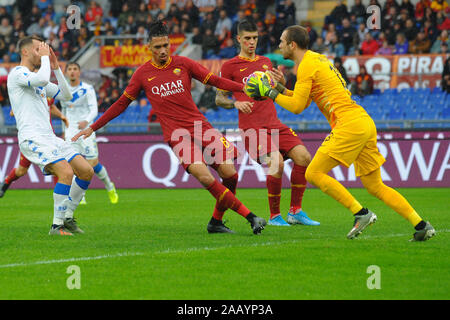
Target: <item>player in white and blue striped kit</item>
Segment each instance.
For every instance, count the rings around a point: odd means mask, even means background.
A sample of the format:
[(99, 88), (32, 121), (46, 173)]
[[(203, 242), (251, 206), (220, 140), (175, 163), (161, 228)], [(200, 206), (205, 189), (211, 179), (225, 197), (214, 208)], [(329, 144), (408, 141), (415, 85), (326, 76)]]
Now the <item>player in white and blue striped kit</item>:
[[(73, 216), (75, 210), (88, 187), (94, 173), (92, 168), (86, 160), (73, 148), (71, 144), (56, 136), (51, 128), (49, 109), (46, 96), (63, 100), (72, 100), (72, 95), (53, 51), (42, 39), (31, 36), (20, 39), (17, 47), (21, 57), (20, 65), (14, 68), (8, 75), (7, 86), (12, 109), (16, 119), (18, 132), (18, 139), (20, 150), (26, 158), (40, 167), (44, 174), (52, 174), (58, 177), (58, 182), (55, 186), (53, 194), (54, 204), (54, 218), (49, 234), (65, 236), (83, 232), (78, 226)], [(58, 85), (51, 83), (50, 78), (52, 69), (56, 77)], [(72, 179), (75, 173), (76, 179)]]
[[(69, 127), (64, 126), (65, 140), (70, 142), (72, 137), (81, 130), (92, 124), (98, 114), (98, 107), (96, 95), (94, 87), (80, 80), (81, 72), (80, 66), (75, 62), (68, 62), (65, 69), (67, 77), (69, 81), (70, 90), (73, 96), (70, 101), (60, 101), (63, 113), (69, 121)], [(93, 168), (96, 175), (104, 184), (108, 194), (110, 202), (114, 204), (118, 202), (118, 195), (116, 191), (114, 183), (111, 182), (107, 170), (98, 160), (98, 150), (95, 133), (86, 139), (79, 139), (73, 143), (74, 148), (83, 156)]]

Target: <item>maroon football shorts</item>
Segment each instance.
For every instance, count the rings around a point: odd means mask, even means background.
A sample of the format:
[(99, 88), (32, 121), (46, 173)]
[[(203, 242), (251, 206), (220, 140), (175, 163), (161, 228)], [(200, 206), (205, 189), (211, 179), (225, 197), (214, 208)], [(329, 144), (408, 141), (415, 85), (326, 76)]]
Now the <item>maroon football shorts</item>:
[(215, 169), (221, 164), (222, 164), (229, 160), (235, 160), (238, 156), (238, 151), (234, 144), (230, 142), (218, 131), (207, 122), (203, 122), (201, 135), (196, 136), (192, 131), (190, 135), (184, 135), (175, 140), (172, 138), (168, 143), (186, 171), (187, 171), (190, 164), (202, 162)]
[(242, 130), (241, 135), (245, 145), (245, 147), (251, 158), (261, 164), (262, 162), (262, 157), (275, 151), (279, 151), (286, 161), (288, 152), (298, 145), (305, 145), (299, 137), (292, 129), (282, 123), (280, 126), (268, 129), (267, 128), (251, 129)]

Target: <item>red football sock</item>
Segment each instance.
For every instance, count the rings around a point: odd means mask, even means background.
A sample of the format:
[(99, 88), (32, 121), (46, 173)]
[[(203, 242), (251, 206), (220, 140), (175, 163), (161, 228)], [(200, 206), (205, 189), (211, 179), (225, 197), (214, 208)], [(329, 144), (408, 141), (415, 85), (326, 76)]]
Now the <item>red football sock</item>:
[(241, 216), (246, 217), (251, 211), (243, 205), (234, 195), (232, 192), (216, 180), (206, 189), (212, 194), (214, 198), (216, 198), (217, 202), (216, 206), (220, 211), (224, 211), (229, 208), (241, 215)]
[(4, 181), (6, 184), (10, 184), (14, 181), (20, 178), (16, 176), (16, 168), (13, 168), (5, 179)]
[(268, 193), (268, 198), (270, 210), (270, 219), (271, 219), (280, 214), (280, 202), (281, 198), (282, 180), (281, 178), (277, 178), (270, 175), (268, 175), (267, 178), (266, 182)]
[[(234, 175), (228, 178), (226, 178), (222, 179), (222, 184), (227, 188), (234, 194), (236, 194), (236, 188), (238, 181), (238, 175), (236, 172)], [(226, 208), (224, 208), (219, 204), (218, 200), (214, 209), (213, 216), (215, 219), (221, 221), (225, 212)]]
[(291, 175), (291, 204), (290, 213), (296, 213), (302, 206), (302, 201), (304, 192), (306, 188), (306, 181), (305, 177), (306, 167), (294, 164), (293, 169)]
[(226, 178), (222, 179), (222, 184), (227, 188), (234, 194), (236, 194), (236, 188), (238, 181), (238, 175), (236, 172), (234, 175), (228, 178)]

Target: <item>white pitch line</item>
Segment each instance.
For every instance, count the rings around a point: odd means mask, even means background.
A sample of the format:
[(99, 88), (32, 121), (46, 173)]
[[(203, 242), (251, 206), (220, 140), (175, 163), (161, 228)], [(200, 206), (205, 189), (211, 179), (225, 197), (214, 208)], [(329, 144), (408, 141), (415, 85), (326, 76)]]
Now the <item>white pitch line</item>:
[(141, 255), (143, 254), (138, 252), (134, 253), (124, 252), (125, 253), (112, 254), (100, 255), (102, 256), (84, 257), (72, 258), (53, 260), (49, 260), (39, 261), (27, 263), (17, 263), (2, 265), (0, 265), (0, 268), (8, 268), (26, 266), (52, 264), (71, 262), (83, 261), (98, 260), (110, 258), (113, 258), (129, 256), (136, 256)]
[[(295, 240), (272, 242), (274, 241), (259, 243), (247, 244), (232, 246), (234, 245), (213, 247), (194, 247), (183, 249), (168, 249), (160, 251), (147, 253), (137, 252), (134, 253), (128, 252), (113, 254), (100, 255), (100, 256), (72, 258), (55, 260), (48, 260), (25, 263), (17, 263), (2, 265), (0, 265), (0, 269), (5, 268), (22, 267), (38, 265), (52, 264), (81, 261), (88, 261), (122, 257), (133, 256), (139, 256), (149, 254), (162, 254), (185, 253), (201, 251), (211, 251), (215, 250), (239, 248), (250, 247), (258, 247), (275, 245), (290, 244), (301, 243), (305, 241), (310, 241), (327, 240), (327, 238), (312, 238), (308, 239), (299, 239)], [(406, 234), (399, 234), (377, 235), (365, 235), (361, 240), (364, 238), (378, 238), (401, 237), (405, 237), (411, 235), (410, 233)], [(442, 233), (449, 233), (450, 229), (444, 229), (440, 230), (437, 230), (437, 234)], [(357, 239), (352, 241), (358, 241)]]

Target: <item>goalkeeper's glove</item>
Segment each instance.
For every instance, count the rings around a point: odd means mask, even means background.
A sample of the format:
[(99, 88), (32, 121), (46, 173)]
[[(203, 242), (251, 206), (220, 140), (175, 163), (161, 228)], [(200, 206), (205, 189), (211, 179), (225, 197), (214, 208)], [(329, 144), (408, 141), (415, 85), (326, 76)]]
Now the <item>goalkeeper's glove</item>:
[(279, 93), (283, 93), (285, 91), (286, 87), (279, 82), (276, 82), (276, 84), (275, 88)]
[(250, 97), (256, 100), (260, 100), (264, 97), (268, 97), (274, 101), (278, 95), (279, 93), (277, 90), (272, 88), (269, 83), (266, 77), (262, 77), (261, 80), (259, 80), (255, 78), (251, 78), (247, 84), (248, 88), (247, 89), (247, 93), (248, 91)]

